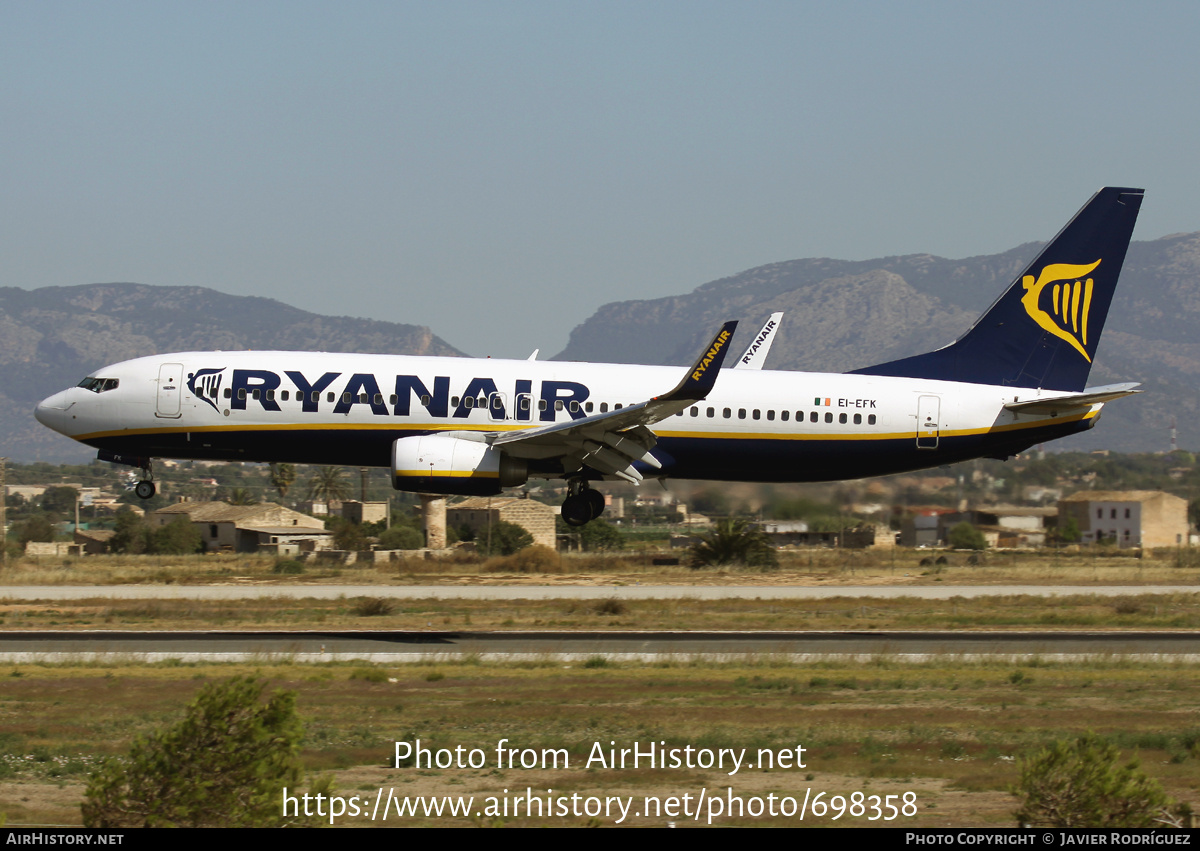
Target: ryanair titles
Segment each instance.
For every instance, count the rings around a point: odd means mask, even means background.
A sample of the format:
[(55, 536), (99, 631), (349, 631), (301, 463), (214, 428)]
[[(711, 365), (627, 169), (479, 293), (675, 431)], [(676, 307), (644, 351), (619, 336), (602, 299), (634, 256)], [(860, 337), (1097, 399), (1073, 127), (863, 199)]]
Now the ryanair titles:
[(691, 376), (693, 381), (700, 381), (708, 367), (720, 352), (732, 336), (729, 331), (722, 331), (714, 341), (710, 348), (701, 359), (697, 365)]
[(541, 380), (535, 390), (533, 380), (518, 379), (502, 390), (491, 377), (474, 377), (452, 394), (451, 376), (434, 376), (429, 380), (413, 374), (382, 378), (370, 373), (325, 372), (317, 378), (292, 369), (281, 373), (269, 370), (220, 368), (197, 370), (188, 374), (187, 386), (193, 395), (219, 412), (247, 410), (249, 406), (275, 412), (282, 411), (281, 402), (307, 413), (348, 414), (356, 409), (369, 411), (376, 416), (410, 416), (419, 407), (431, 418), (467, 419), (475, 409), (483, 409), (491, 420), (542, 421), (553, 422), (561, 411), (576, 420), (586, 416), (583, 405), (590, 396), (590, 388), (576, 381)]

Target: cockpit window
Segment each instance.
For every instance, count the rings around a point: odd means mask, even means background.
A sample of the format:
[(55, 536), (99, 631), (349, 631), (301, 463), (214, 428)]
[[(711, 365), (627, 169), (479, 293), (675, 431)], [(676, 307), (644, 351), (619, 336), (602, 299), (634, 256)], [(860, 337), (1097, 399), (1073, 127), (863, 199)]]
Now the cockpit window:
[(116, 388), (119, 384), (119, 380), (115, 378), (109, 378), (85, 377), (77, 386), (91, 391), (97, 393), (105, 392)]

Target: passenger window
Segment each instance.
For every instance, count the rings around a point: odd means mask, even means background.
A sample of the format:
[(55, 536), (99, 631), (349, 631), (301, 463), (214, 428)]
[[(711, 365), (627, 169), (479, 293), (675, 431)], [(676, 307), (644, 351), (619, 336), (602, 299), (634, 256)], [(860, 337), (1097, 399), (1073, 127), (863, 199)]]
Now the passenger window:
[(824, 421), (827, 423), (833, 423), (833, 416), (832, 412), (827, 412), (824, 417)]
[(819, 416), (818, 412), (814, 411), (809, 414), (810, 422), (814, 423), (818, 423)]
[(365, 393), (360, 393), (358, 399), (359, 403), (366, 404), (369, 402), (369, 394)]
[(246, 392), (245, 388), (239, 388), (238, 393), (238, 399), (244, 401), (246, 398)]
[(715, 409), (709, 406), (706, 410), (706, 416), (709, 418), (713, 418), (715, 415)]
[(615, 404), (614, 405), (614, 410), (619, 410), (623, 408), (623, 404), (621, 403), (617, 403)]
[(289, 401), (290, 395), (289, 391), (285, 390), (280, 392), (280, 397), (282, 401)]
[(690, 416), (694, 418), (699, 415), (699, 411), (698, 407), (692, 407), (690, 410)]
[(600, 405), (600, 413), (607, 413), (609, 409), (608, 403), (603, 401)]
[(558, 412), (562, 411), (564, 409), (563, 400), (555, 400), (555, 411)]
[(379, 405), (383, 404), (383, 399), (382, 394), (374, 394), (374, 404)]
[(594, 408), (594, 403), (589, 401), (585, 405), (585, 409), (586, 413), (592, 413)]
[(252, 398), (259, 401), (261, 393), (261, 389), (255, 388), (252, 392)]
[(752, 413), (752, 417), (755, 421), (760, 419), (760, 409), (753, 409)]
[(741, 419), (745, 419), (746, 417), (746, 409), (739, 409), (738, 412), (738, 418)]
[(460, 397), (454, 396), (451, 400), (451, 406), (456, 408), (459, 407)]
[(846, 424), (848, 420), (848, 415), (845, 413), (840, 413), (838, 420), (840, 424)]
[[(780, 412), (780, 416), (781, 420), (785, 422), (789, 420), (789, 411), (784, 410)], [(798, 420), (803, 418), (802, 417), (798, 417)]]
[(331, 403), (335, 401), (336, 395), (334, 392), (330, 391), (331, 392), (327, 392), (327, 402)]
[(466, 397), (463, 401), (463, 406), (468, 409), (472, 409), (475, 405), (475, 397)]
[(870, 414), (868, 417), (868, 425), (875, 425), (877, 421), (876, 415)]
[(231, 397), (231, 388), (226, 388), (225, 387), (224, 392), (223, 394), (225, 399), (230, 399)]
[(342, 403), (350, 403), (352, 398), (351, 394), (348, 392), (343, 392), (342, 397)]
[[(398, 403), (398, 398), (396, 394), (391, 394), (389, 397), (389, 404), (394, 406)], [(429, 403), (425, 401), (428, 397), (423, 395), (421, 398), (421, 403), (425, 406)]]
[(857, 425), (862, 423), (862, 414), (856, 413), (853, 418), (853, 422)]
[(311, 402), (315, 403), (319, 402), (320, 395), (319, 391), (312, 391), (310, 396)]
[(723, 418), (731, 418), (732, 412), (730, 408), (723, 408)]
[(530, 399), (525, 396), (521, 396), (519, 403), (519, 410), (524, 411), (528, 411), (530, 408)]
[(774, 410), (767, 410), (767, 420), (772, 422), (775, 418), (775, 414)]
[(545, 411), (548, 409), (548, 405), (547, 400), (541, 398), (538, 402), (538, 407), (539, 411)]
[(576, 401), (572, 401), (569, 408), (571, 412), (578, 412), (580, 409), (580, 404)]

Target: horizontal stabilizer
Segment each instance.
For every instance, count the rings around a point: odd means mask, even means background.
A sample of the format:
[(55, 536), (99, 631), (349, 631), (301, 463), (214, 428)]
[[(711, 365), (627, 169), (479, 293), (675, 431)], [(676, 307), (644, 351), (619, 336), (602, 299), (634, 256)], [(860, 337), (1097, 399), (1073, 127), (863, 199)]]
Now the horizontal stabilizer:
[(1049, 398), (1041, 398), (1024, 401), (1011, 402), (1004, 405), (1005, 408), (1016, 413), (1052, 414), (1078, 408), (1083, 408), (1142, 392), (1136, 389), (1141, 384), (1135, 383), (1125, 383), (1085, 389), (1085, 392)]

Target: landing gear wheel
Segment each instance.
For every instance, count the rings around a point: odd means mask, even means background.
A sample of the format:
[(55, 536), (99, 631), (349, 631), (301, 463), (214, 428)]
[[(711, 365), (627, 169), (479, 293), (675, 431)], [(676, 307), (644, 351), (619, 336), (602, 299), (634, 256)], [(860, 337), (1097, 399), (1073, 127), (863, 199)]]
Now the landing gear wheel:
[(580, 496), (587, 502), (591, 513), (590, 519), (596, 519), (602, 514), (605, 508), (605, 500), (603, 494), (596, 490), (590, 488), (583, 491)]
[(134, 490), (137, 497), (143, 500), (147, 500), (153, 497), (156, 493), (156, 487), (153, 481), (143, 480), (137, 483)]
[(592, 509), (587, 498), (581, 495), (574, 495), (569, 497), (562, 503), (561, 514), (564, 521), (569, 525), (575, 527), (583, 526), (593, 518)]

